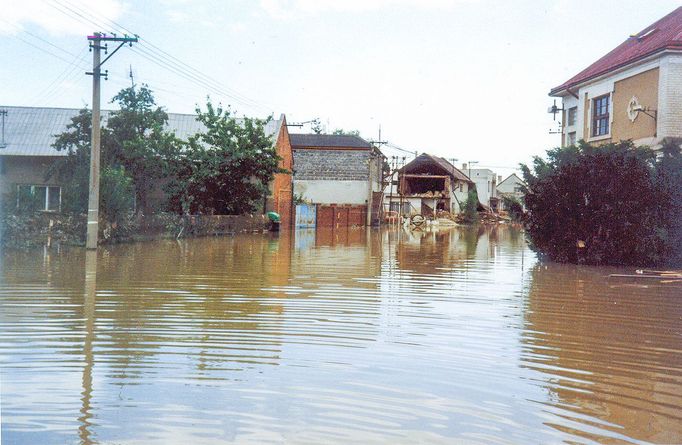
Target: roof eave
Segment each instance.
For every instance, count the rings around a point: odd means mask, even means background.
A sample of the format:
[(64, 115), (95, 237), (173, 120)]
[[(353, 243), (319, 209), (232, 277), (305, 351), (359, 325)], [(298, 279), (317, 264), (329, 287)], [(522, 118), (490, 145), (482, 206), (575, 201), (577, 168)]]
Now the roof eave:
[(550, 90), (549, 97), (562, 97), (571, 94), (569, 90), (578, 88), (594, 80), (620, 70), (641, 62), (651, 57), (656, 56), (660, 53), (671, 52), (682, 52), (682, 42), (677, 43), (672, 43), (644, 54), (636, 58), (597, 73), (577, 82), (565, 83)]
[(661, 53), (672, 52), (670, 53), (682, 52), (682, 42), (677, 43), (672, 43), (644, 54), (636, 58), (620, 64), (608, 69), (608, 70), (601, 71), (583, 79), (578, 82), (566, 83), (553, 88), (549, 92), (549, 97), (563, 97), (572, 93), (569, 90), (578, 88), (599, 78), (604, 77), (616, 71), (620, 71), (631, 66), (644, 61), (649, 58), (657, 56)]

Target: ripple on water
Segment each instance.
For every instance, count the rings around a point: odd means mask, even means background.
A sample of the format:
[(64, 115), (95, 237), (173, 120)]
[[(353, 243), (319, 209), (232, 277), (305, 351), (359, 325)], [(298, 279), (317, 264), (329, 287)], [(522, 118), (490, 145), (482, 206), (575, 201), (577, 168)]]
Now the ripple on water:
[(124, 444), (245, 443), (682, 443), (682, 288), (669, 286), (617, 286), (605, 277), (615, 270), (540, 263), (524, 244), (522, 233), (506, 228), (412, 233), (390, 230), (366, 232), (259, 235), (143, 243), (102, 248), (97, 258), (80, 250), (4, 252), (2, 257), (0, 357), (2, 365), (2, 440), (17, 444), (108, 443)]

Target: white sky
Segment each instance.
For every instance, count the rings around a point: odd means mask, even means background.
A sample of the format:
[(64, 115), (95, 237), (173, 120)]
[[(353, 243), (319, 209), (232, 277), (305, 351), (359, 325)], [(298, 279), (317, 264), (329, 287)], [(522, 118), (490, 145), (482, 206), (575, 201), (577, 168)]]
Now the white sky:
[[(285, 113), (290, 123), (318, 118), (330, 128), (358, 129), (366, 139), (377, 139), (380, 124), (383, 139), (405, 148), (457, 159), (456, 165), (473, 159), (505, 176), (519, 164), (559, 143), (559, 136), (547, 134), (556, 124), (546, 111), (553, 101), (547, 96), (549, 89), (568, 79), (627, 38), (679, 6), (678, 1), (496, 0), (145, 0), (0, 0), (0, 105), (79, 107), (91, 104), (91, 78), (82, 74), (92, 66), (85, 36), (95, 31), (116, 31), (113, 21), (145, 39), (133, 49), (123, 48), (106, 63), (111, 79), (103, 83), (102, 102), (106, 102), (121, 88), (129, 85), (128, 72), (131, 64), (136, 82), (147, 82), (154, 91), (158, 102), (172, 112), (190, 112), (210, 94), (213, 99), (233, 106), (237, 113), (260, 117)], [(152, 62), (160, 56), (157, 47), (217, 81), (224, 96)]]

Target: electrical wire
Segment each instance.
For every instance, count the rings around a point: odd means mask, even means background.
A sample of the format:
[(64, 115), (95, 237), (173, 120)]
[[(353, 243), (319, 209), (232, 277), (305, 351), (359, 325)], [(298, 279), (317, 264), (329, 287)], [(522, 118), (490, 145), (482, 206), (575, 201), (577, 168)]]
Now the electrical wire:
[[(201, 79), (215, 88), (222, 91), (224, 95), (249, 103), (253, 106), (261, 104), (243, 95), (236, 91), (224, 86), (220, 82), (191, 66), (144, 38), (139, 38), (139, 43), (147, 45), (160, 54), (161, 58), (176, 64), (193, 75)], [(92, 18), (98, 17), (110, 26), (113, 25), (125, 34), (136, 35), (134, 32), (122, 25), (95, 12), (87, 12), (82, 10), (68, 0), (52, 0), (63, 6), (69, 5), (84, 14), (88, 14)]]
[[(183, 78), (190, 82), (200, 86), (217, 95), (226, 97), (249, 107), (271, 113), (270, 109), (251, 99), (238, 93), (229, 91), (213, 79), (159, 48), (146, 40), (141, 41), (154, 49), (146, 48), (142, 45), (133, 45), (133, 51), (148, 61)], [(84, 11), (66, 0), (52, 0), (51, 6), (66, 15), (82, 23), (95, 26), (103, 29), (109, 26), (102, 26), (102, 22), (95, 20), (94, 14)], [(134, 35), (131, 31), (121, 25), (104, 18), (109, 25), (113, 24), (116, 31)]]
[(85, 47), (60, 74), (50, 83), (34, 96), (34, 100), (30, 101), (32, 107), (41, 104), (47, 104), (50, 100), (55, 99), (51, 96), (68, 80), (70, 80), (79, 69), (86, 69), (83, 64), (86, 62), (87, 49)]

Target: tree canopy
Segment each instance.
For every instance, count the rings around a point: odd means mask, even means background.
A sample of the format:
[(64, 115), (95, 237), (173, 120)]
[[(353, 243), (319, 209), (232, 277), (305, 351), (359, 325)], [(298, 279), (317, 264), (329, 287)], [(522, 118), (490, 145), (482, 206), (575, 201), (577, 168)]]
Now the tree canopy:
[[(593, 264), (650, 265), (667, 263), (672, 256), (673, 220), (674, 187), (679, 187), (679, 180), (663, 174), (670, 160), (657, 160), (656, 152), (646, 147), (636, 147), (629, 141), (593, 146), (582, 141), (578, 145), (548, 150), (546, 159), (535, 157), (532, 168), (521, 165), (527, 186), (525, 201), (528, 211), (527, 230), (534, 248), (555, 261)], [(679, 159), (679, 144), (675, 150), (671, 149), (670, 159)]]
[[(275, 150), (273, 140), (265, 134), (266, 120), (244, 118), (236, 120), (229, 110), (208, 102), (205, 111), (197, 108), (197, 120), (204, 126), (203, 130), (183, 141), (179, 140), (173, 132), (167, 131), (168, 114), (156, 104), (152, 91), (144, 85), (140, 88), (131, 87), (122, 90), (111, 100), (121, 108), (110, 113), (101, 133), (101, 161), (100, 206), (105, 218), (112, 222), (126, 214), (136, 201), (138, 210), (147, 215), (157, 210), (169, 210), (182, 213), (238, 214), (254, 212), (269, 193), (268, 185), (276, 173), (286, 172), (278, 166), (280, 159)], [(48, 172), (48, 176), (57, 176), (63, 185), (62, 210), (69, 212), (83, 213), (87, 210), (91, 137), (91, 111), (83, 109), (75, 116), (62, 134), (57, 135), (54, 148), (68, 152), (66, 156), (55, 162)], [(164, 184), (168, 199), (154, 208), (150, 195), (160, 190)]]
[(197, 119), (204, 125), (205, 130), (190, 137), (180, 158), (174, 167), (173, 179), (168, 188), (171, 196), (171, 206), (174, 211), (186, 213), (233, 214), (251, 213), (255, 211), (263, 201), (269, 192), (268, 185), (276, 173), (289, 173), (277, 166), (281, 158), (276, 153), (272, 139), (265, 134), (264, 128), (269, 120), (244, 118), (239, 121), (233, 117), (229, 109), (214, 106), (209, 100), (204, 111), (197, 107)]

